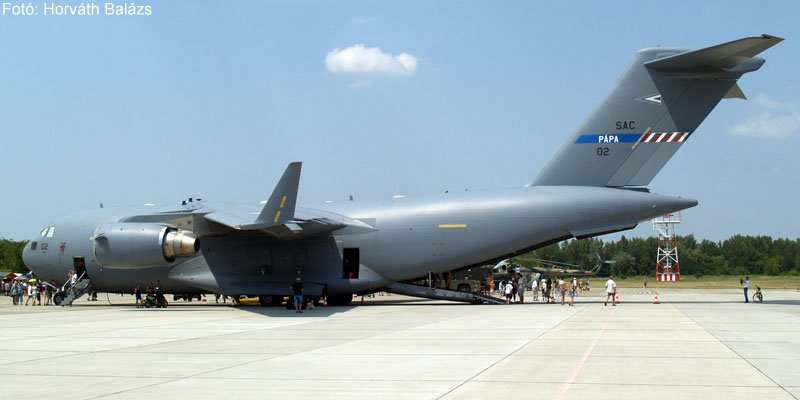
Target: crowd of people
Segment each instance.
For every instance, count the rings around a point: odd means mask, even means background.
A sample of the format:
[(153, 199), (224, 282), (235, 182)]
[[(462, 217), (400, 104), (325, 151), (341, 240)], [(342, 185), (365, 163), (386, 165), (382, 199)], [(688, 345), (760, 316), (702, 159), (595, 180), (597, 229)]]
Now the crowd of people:
[(37, 306), (53, 304), (52, 300), (54, 291), (54, 287), (36, 279), (30, 279), (20, 280), (16, 279), (6, 281), (1, 285), (2, 289), (3, 295), (12, 297), (12, 301), (13, 305)]
[[(562, 277), (533, 279), (528, 286), (525, 277), (521, 274), (512, 274), (510, 278), (501, 280), (496, 284), (491, 276), (486, 277), (486, 286), (487, 295), (498, 296), (505, 299), (507, 304), (518, 303), (524, 303), (524, 295), (527, 287), (530, 287), (532, 295), (532, 301), (536, 302), (539, 301), (552, 304), (558, 303), (573, 306), (575, 299), (581, 292), (590, 290), (590, 284), (589, 279), (581, 280), (573, 276), (571, 280), (567, 281)], [(616, 284), (614, 283), (613, 289), (616, 293)]]

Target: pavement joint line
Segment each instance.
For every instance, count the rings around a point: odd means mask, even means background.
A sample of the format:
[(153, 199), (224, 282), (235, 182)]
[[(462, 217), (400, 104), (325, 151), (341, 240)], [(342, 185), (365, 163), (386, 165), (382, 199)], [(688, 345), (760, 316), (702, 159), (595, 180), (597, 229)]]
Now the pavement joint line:
[[(734, 386), (726, 385), (698, 384), (690, 384), (648, 383), (619, 383), (597, 382), (574, 382), (575, 385), (609, 386), (651, 387), (682, 387), (687, 388), (704, 387), (727, 388), (775, 388), (775, 386), (753, 385), (738, 385)], [(504, 380), (494, 380), (490, 381), (486, 380), (477, 380), (474, 382), (491, 383), (511, 383), (552, 384), (563, 384), (563, 381), (526, 381)]]
[(618, 310), (613, 308), (610, 314), (600, 330), (596, 335), (571, 373), (566, 382), (563, 383), (560, 388), (555, 397), (555, 399), (560, 400), (565, 396), (575, 379), (582, 369), (591, 353), (594, 349), (600, 338), (605, 332), (611, 320)]
[[(87, 375), (65, 374), (13, 373), (8, 376), (31, 376), (54, 377), (58, 376), (78, 378), (120, 378), (165, 380), (153, 384), (87, 398), (91, 399), (98, 398), (171, 382), (183, 379), (214, 380), (227, 381), (231, 380), (248, 381), (295, 381), (304, 382), (308, 381), (331, 382), (443, 382), (463, 382), (457, 379), (423, 379), (412, 377), (405, 379), (362, 379), (322, 378), (272, 378), (250, 377), (208, 377), (192, 375), (163, 377), (136, 375)], [(575, 385), (623, 386), (640, 387), (683, 387), (687, 388), (700, 387), (739, 388), (772, 388), (776, 386), (754, 385), (738, 385), (734, 386), (728, 385), (697, 384), (639, 383), (579, 382), (574, 382)], [(549, 380), (533, 381), (507, 380), (494, 380), (470, 379), (469, 382), (494, 383), (558, 384), (563, 384), (563, 381), (553, 381)], [(800, 386), (785, 386), (789, 388), (796, 388)]]
[[(732, 347), (727, 343), (721, 339), (711, 331), (703, 327), (700, 323), (695, 321), (696, 324), (702, 328), (709, 334), (716, 338), (719, 343), (721, 343), (731, 351), (761, 374), (778, 387), (780, 387), (783, 391), (794, 399), (798, 399), (795, 395), (790, 392), (787, 388), (781, 385), (771, 377), (759, 368), (748, 359), (744, 357)], [(678, 309), (680, 311), (690, 319), (693, 321), (695, 320), (687, 313), (682, 310)]]
[(578, 307), (577, 311), (563, 319), (559, 321), (554, 321), (554, 323), (551, 327), (532, 338), (503, 357), (464, 380), (459, 384), (444, 393), (436, 398), (438, 400), (443, 398), (468, 382), (474, 381), (473, 379), (513, 355), (523, 348), (529, 345), (535, 341), (540, 337), (552, 331), (561, 324), (568, 321), (578, 315), (589, 309), (589, 307)]
[[(74, 354), (66, 354), (46, 356), (41, 358), (29, 359), (24, 361), (43, 361), (57, 359), (66, 356), (73, 356), (81, 354), (77, 352), (71, 352)], [(8, 365), (13, 364), (19, 363), (21, 361), (12, 361), (10, 362), (0, 362), (0, 366)], [(28, 353), (28, 350), (20, 350), (18, 351)], [(3, 350), (4, 354), (10, 350), (4, 349)]]

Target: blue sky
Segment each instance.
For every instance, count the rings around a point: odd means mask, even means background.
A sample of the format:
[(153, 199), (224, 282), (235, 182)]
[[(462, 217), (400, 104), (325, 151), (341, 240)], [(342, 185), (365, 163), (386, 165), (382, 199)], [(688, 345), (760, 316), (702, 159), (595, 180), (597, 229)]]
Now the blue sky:
[[(304, 161), (300, 200), (309, 204), (348, 198), (381, 199), (397, 194), (418, 195), (454, 190), (520, 186), (530, 182), (616, 81), (636, 50), (657, 45), (697, 48), (767, 32), (788, 39), (762, 55), (768, 60), (761, 70), (745, 76), (739, 83), (751, 100), (728, 100), (721, 103), (650, 185), (652, 191), (699, 199), (700, 205), (685, 212), (677, 232), (720, 241), (736, 233), (797, 238), (800, 232), (797, 208), (800, 135), (800, 94), (797, 79), (800, 36), (798, 2), (681, 1), (423, 2), (270, 2), (173, 1), (151, 2), (152, 16), (0, 16), (1, 58), (0, 103), (3, 193), (0, 199), (0, 237), (25, 240), (58, 216), (104, 205), (171, 204), (190, 196), (255, 204), (268, 195), (288, 162)], [(649, 222), (627, 235), (652, 235)]]

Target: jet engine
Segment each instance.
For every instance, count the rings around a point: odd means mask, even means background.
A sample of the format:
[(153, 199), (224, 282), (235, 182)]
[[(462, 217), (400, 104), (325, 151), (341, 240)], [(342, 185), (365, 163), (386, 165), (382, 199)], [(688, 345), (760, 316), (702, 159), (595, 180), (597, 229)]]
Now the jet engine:
[(99, 264), (105, 267), (123, 269), (164, 265), (174, 262), (177, 257), (192, 256), (199, 250), (199, 241), (191, 235), (191, 232), (156, 223), (141, 223), (115, 222), (101, 225), (95, 230), (94, 245), (96, 260)]

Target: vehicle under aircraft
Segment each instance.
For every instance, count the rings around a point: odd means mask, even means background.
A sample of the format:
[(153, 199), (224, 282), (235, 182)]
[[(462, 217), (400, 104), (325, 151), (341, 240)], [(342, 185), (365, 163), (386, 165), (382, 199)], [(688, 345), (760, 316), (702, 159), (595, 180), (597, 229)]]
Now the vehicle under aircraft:
[(404, 283), (442, 272), (488, 264), (570, 238), (584, 238), (632, 229), (641, 221), (696, 206), (696, 200), (653, 193), (647, 187), (672, 156), (688, 141), (711, 110), (724, 98), (745, 98), (736, 81), (744, 74), (758, 70), (766, 60), (756, 56), (784, 39), (762, 34), (696, 50), (656, 47), (639, 51), (618, 82), (533, 181), (523, 187), (399, 198), (390, 203), (353, 201), (326, 204), (325, 209), (296, 204), (302, 163), (291, 162), (263, 207), (226, 206), (193, 199), (162, 208), (98, 208), (55, 220), (25, 246), (22, 257), (28, 268), (51, 282), (62, 283), (73, 268), (82, 277), (82, 291), (130, 292), (135, 284), (159, 281), (164, 293), (214, 293), (258, 296), (263, 305), (275, 305), (290, 293), (289, 284), (300, 276), (307, 296), (327, 298), (329, 304), (348, 304), (354, 295), (386, 290), (430, 297), (438, 296)]

